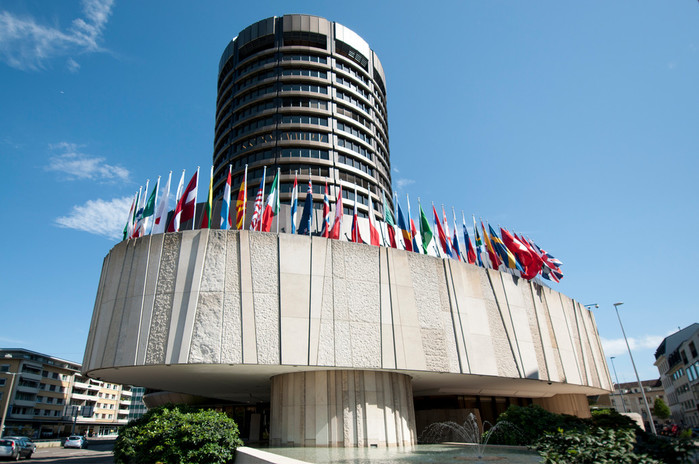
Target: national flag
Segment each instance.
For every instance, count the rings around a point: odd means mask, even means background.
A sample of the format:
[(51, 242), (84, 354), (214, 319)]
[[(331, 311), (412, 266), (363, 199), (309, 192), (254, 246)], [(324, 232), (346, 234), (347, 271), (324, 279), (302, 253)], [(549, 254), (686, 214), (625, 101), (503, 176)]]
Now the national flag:
[(529, 280), (533, 279), (539, 272), (541, 268), (526, 246), (517, 239), (507, 230), (501, 227), (500, 229), (503, 242), (507, 248), (517, 259), (523, 268), (522, 277)]
[(384, 220), (389, 238), (389, 243), (392, 248), (397, 248), (397, 245), (395, 237), (395, 231), (394, 229), (395, 225), (395, 221), (386, 201), (384, 193), (382, 192), (383, 207), (384, 215)]
[[(529, 239), (528, 242), (533, 249), (538, 255), (542, 259), (543, 263), (541, 273), (542, 277), (548, 280), (558, 282), (564, 277), (559, 267), (555, 263), (551, 261), (550, 257), (551, 255), (544, 250), (539, 247), (536, 243)], [(559, 263), (561, 261), (555, 260)]]
[(342, 187), (340, 184), (336, 202), (336, 207), (334, 220), (331, 228), (329, 231), (328, 237), (332, 239), (340, 239), (343, 211)]
[(154, 215), (155, 211), (155, 207), (157, 200), (157, 196), (159, 188), (160, 175), (157, 180), (156, 185), (147, 200), (142, 214), (141, 225), (139, 232), (139, 236), (143, 236), (146, 235), (148, 224), (148, 219)]
[(412, 251), (412, 238), (410, 226), (405, 219), (402, 209), (398, 201), (397, 194), (395, 197), (395, 203), (397, 212), (398, 220), (398, 226), (402, 233), (405, 250)]
[(178, 186), (176, 193), (175, 200), (175, 209), (172, 216), (171, 220), (167, 228), (167, 232), (174, 232), (179, 231), (180, 225), (180, 215), (176, 214), (178, 213), (179, 200), (180, 201), (184, 186), (185, 174), (185, 170), (183, 170)]
[(495, 250), (483, 223), (481, 220), (481, 224), (483, 233), (483, 238), (485, 247), (489, 261), (490, 267), (497, 270), (501, 264), (496, 251)]
[(279, 196), (279, 168), (272, 183), (271, 189), (266, 202), (262, 218), (261, 231), (266, 232), (270, 231), (274, 217), (278, 215), (280, 207), (279, 205), (280, 201)]
[(323, 210), (323, 224), (321, 232), (321, 237), (329, 237), (331, 227), (330, 220), (330, 206), (328, 192), (327, 180), (325, 183), (324, 195)]
[[(198, 185), (199, 167), (184, 190), (177, 204), (174, 215), (169, 228), (168, 231), (178, 231), (181, 224), (189, 220), (192, 220), (192, 229), (194, 229), (195, 208), (197, 199)], [(172, 229), (176, 223), (177, 229)]]
[(474, 236), (476, 251), (476, 256), (478, 265), (485, 268), (487, 265), (485, 258), (486, 258), (486, 253), (484, 247), (483, 241), (482, 240), (475, 220), (475, 216), (473, 216), (474, 232)]
[(261, 181), (260, 186), (256, 195), (253, 213), (250, 226), (250, 230), (260, 230), (262, 209), (264, 198), (264, 189), (266, 173), (266, 165), (263, 169), (263, 173)]
[(417, 231), (414, 223), (411, 216), (411, 209), (410, 204), (409, 197), (410, 196), (406, 195), (407, 202), (408, 220), (410, 228), (412, 251), (419, 253), (419, 249), (417, 241)]
[(437, 229), (437, 235), (440, 246), (445, 255), (451, 257), (451, 250), (448, 244), (448, 242), (438, 214), (433, 204), (433, 211), (434, 215), (435, 225)]
[(368, 214), (369, 222), (370, 244), (376, 246), (380, 246), (380, 241), (378, 229), (375, 221), (376, 221), (374, 214), (373, 204), (372, 202), (371, 193), (369, 193), (368, 200), (368, 204), (369, 216)]
[(421, 207), (421, 205), (419, 202), (420, 220), (420, 233), (422, 240), (422, 245), (424, 253), (428, 255), (428, 247), (433, 237), (433, 233), (426, 215)]
[(232, 171), (232, 167), (229, 163), (229, 169), (224, 189), (220, 214), (220, 223), (219, 228), (223, 230), (228, 230), (232, 225), (230, 218), (230, 208), (231, 194), (232, 180), (231, 175)]
[(512, 252), (508, 249), (492, 227), (489, 225), (490, 238), (492, 243), (493, 247), (498, 254), (501, 259), (503, 264), (509, 269), (517, 270), (523, 273), (524, 271), (523, 267), (518, 261)]
[(207, 201), (205, 204), (200, 227), (202, 229), (207, 228), (211, 229), (211, 220), (213, 205), (213, 165), (210, 171), (210, 182), (208, 192)]
[(476, 264), (476, 254), (468, 233), (464, 215), (462, 210), (462, 226), (464, 238), (465, 247), (466, 251), (466, 259), (468, 263), (472, 264)]
[(294, 182), (291, 195), (291, 209), (290, 213), (291, 219), (291, 234), (297, 234), (296, 225), (297, 213), (298, 195), (297, 172), (295, 175)]
[(354, 202), (353, 219), (351, 233), (351, 241), (355, 243), (364, 243), (361, 237), (361, 234), (359, 229), (357, 207), (357, 190), (355, 186), (354, 198)]
[(298, 233), (304, 235), (309, 235), (311, 234), (313, 218), (313, 192), (311, 180), (309, 179), (307, 192), (304, 205), (300, 223)]
[(453, 212), (453, 219), (454, 231), (452, 243), (454, 253), (459, 261), (461, 261), (462, 257), (460, 248), (458, 240), (458, 236), (456, 223), (456, 219), (454, 209)]
[(541, 273), (544, 263), (542, 259), (529, 242), (515, 233), (514, 238), (526, 247), (532, 258), (532, 265), (533, 269), (528, 274), (533, 276), (532, 278), (536, 277), (537, 274)]
[(139, 201), (138, 201), (134, 217), (133, 228), (131, 233), (130, 238), (136, 238), (138, 237), (143, 210), (145, 206), (145, 196), (147, 192), (149, 180), (147, 180), (145, 189), (142, 187), (139, 188)]
[(240, 186), (238, 195), (236, 203), (236, 217), (235, 228), (238, 230), (243, 230), (246, 210), (247, 198), (247, 164), (246, 164), (242, 183)]
[(444, 207), (442, 204), (443, 222), (443, 226), (446, 239), (446, 245), (448, 249), (447, 253), (450, 257), (455, 258), (455, 252), (452, 245), (450, 232), (448, 222), (445, 211)]
[(135, 209), (136, 204), (138, 199), (138, 193), (136, 193), (132, 202), (127, 219), (127, 221), (124, 227), (123, 234), (123, 241), (130, 237), (133, 225), (133, 220)]
[(161, 199), (157, 207), (157, 212), (155, 216), (153, 227), (150, 234), (163, 233), (165, 230), (165, 224), (166, 218), (168, 211), (168, 206), (170, 190), (171, 179), (172, 171), (170, 171), (167, 183), (162, 194)]

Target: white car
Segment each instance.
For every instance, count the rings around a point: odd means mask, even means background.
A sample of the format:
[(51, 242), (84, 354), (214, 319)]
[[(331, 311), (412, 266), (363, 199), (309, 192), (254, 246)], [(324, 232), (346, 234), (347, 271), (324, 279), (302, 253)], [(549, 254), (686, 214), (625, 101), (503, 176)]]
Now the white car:
[(83, 436), (79, 435), (70, 435), (65, 441), (63, 445), (64, 448), (78, 448), (82, 449), (84, 448), (88, 448), (88, 442)]

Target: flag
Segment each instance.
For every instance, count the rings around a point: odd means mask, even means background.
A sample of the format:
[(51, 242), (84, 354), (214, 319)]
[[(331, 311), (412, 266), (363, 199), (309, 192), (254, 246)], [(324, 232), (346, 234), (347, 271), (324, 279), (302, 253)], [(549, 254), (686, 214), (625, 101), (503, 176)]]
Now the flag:
[(521, 237), (516, 234), (513, 234), (515, 239), (521, 243), (527, 249), (530, 254), (532, 258), (532, 266), (533, 268), (530, 273), (528, 270), (528, 275), (534, 275), (530, 278), (535, 278), (537, 274), (541, 273), (544, 263), (541, 258), (528, 241)]
[(157, 195), (159, 188), (160, 175), (157, 180), (156, 185), (151, 194), (146, 202), (142, 216), (141, 225), (141, 229), (139, 232), (139, 236), (144, 236), (146, 233), (148, 225), (148, 219), (154, 215), (155, 211), (155, 205), (157, 201)]
[(166, 218), (168, 211), (168, 206), (172, 171), (170, 171), (167, 183), (164, 190), (157, 208), (157, 212), (155, 218), (151, 234), (162, 233), (165, 231), (165, 224)]
[(359, 229), (357, 207), (357, 190), (355, 186), (353, 218), (351, 233), (351, 241), (355, 243), (363, 243)]
[(342, 187), (340, 184), (336, 204), (336, 208), (334, 221), (328, 235), (329, 238), (334, 239), (340, 239), (341, 227), (343, 212)]
[[(548, 280), (558, 282), (564, 277), (560, 269), (556, 263), (551, 260), (552, 256), (544, 250), (539, 247), (536, 243), (529, 239), (528, 242), (536, 253), (537, 253), (543, 262), (541, 273), (542, 277)], [(561, 262), (556, 260), (557, 264)]]
[(207, 202), (205, 205), (205, 210), (203, 211), (202, 218), (200, 226), (201, 229), (207, 228), (211, 228), (211, 220), (213, 205), (213, 165), (210, 171), (210, 183), (208, 191)]
[(183, 190), (184, 186), (185, 174), (185, 170), (183, 170), (178, 186), (176, 193), (175, 201), (176, 206), (170, 223), (167, 228), (167, 232), (172, 232), (179, 231), (180, 223), (180, 217), (177, 213), (177, 208), (179, 204)]
[(471, 264), (476, 264), (476, 254), (472, 244), (468, 233), (464, 215), (462, 210), (462, 227), (464, 236), (464, 240), (466, 252), (466, 260)]
[(328, 186), (326, 180), (325, 185), (324, 195), (323, 210), (323, 224), (321, 234), (322, 237), (329, 237), (330, 229), (330, 206), (328, 194)]
[(448, 245), (447, 239), (444, 230), (442, 226), (436, 209), (433, 204), (433, 211), (434, 215), (435, 225), (437, 229), (437, 233), (439, 244), (441, 245), (441, 249), (446, 255), (451, 257), (451, 251)]
[(493, 247), (501, 259), (503, 264), (509, 269), (517, 270), (523, 273), (524, 271), (521, 264), (517, 260), (510, 250), (508, 249), (492, 227), (489, 225), (490, 238)]
[(250, 226), (250, 230), (260, 230), (261, 220), (262, 207), (264, 198), (264, 189), (266, 173), (266, 165), (263, 169), (263, 173), (261, 181), (260, 186), (256, 195), (253, 213)]
[(405, 219), (402, 209), (398, 201), (397, 194), (395, 197), (395, 203), (397, 212), (398, 220), (398, 226), (401, 231), (403, 238), (405, 250), (412, 251), (412, 239), (410, 226)]
[(491, 242), (488, 234), (482, 221), (481, 220), (481, 224), (483, 232), (483, 238), (486, 251), (487, 249), (487, 254), (490, 266), (493, 269), (498, 269), (500, 265), (500, 261), (496, 252)]
[(261, 231), (265, 232), (269, 232), (274, 218), (279, 212), (279, 184), (278, 186), (279, 178), (279, 168), (276, 174), (268, 196), (262, 218)]
[(454, 253), (453, 246), (451, 242), (451, 237), (449, 229), (448, 222), (445, 211), (444, 207), (442, 204), (443, 219), (443, 223), (444, 231), (446, 239), (447, 253), (449, 257), (455, 258)]
[(295, 173), (294, 184), (292, 189), (291, 200), (291, 213), (290, 211), (291, 219), (291, 234), (297, 234), (296, 226), (298, 195), (297, 173)]
[(539, 272), (541, 268), (525, 245), (518, 240), (507, 230), (501, 227), (500, 229), (503, 242), (507, 248), (517, 259), (523, 268), (522, 277), (529, 280), (533, 279)]
[(247, 196), (247, 163), (245, 167), (244, 177), (241, 185), (239, 191), (236, 203), (236, 219), (235, 226), (237, 230), (243, 230), (246, 210)]
[(458, 240), (458, 236), (456, 223), (456, 219), (454, 209), (453, 211), (453, 217), (454, 231), (452, 243), (454, 253), (459, 261), (461, 261), (462, 257), (460, 248)]
[(387, 231), (389, 238), (389, 243), (392, 248), (397, 248), (397, 244), (395, 238), (395, 232), (394, 228), (395, 224), (391, 211), (388, 207), (385, 197), (384, 193), (382, 192), (383, 205), (384, 217), (384, 221), (386, 225)]
[(476, 226), (475, 216), (473, 216), (474, 232), (474, 236), (476, 251), (476, 256), (478, 265), (485, 268), (487, 264), (484, 259), (485, 255), (486, 256), (483, 242), (480, 236), (477, 225)]
[(149, 180), (147, 180), (145, 189), (142, 187), (139, 188), (139, 201), (138, 201), (134, 217), (133, 226), (130, 238), (137, 238), (138, 236), (141, 223), (141, 219), (144, 207), (145, 207), (145, 197), (148, 188)]
[(123, 240), (130, 238), (132, 227), (132, 222), (134, 215), (135, 206), (138, 198), (137, 195), (139, 194), (135, 194), (134, 198), (131, 205), (127, 219), (127, 221), (124, 227), (123, 234)]
[(370, 244), (376, 246), (380, 246), (379, 233), (375, 221), (374, 210), (372, 201), (371, 194), (370, 192), (368, 198), (369, 222)]
[(313, 196), (312, 183), (310, 179), (309, 179), (307, 192), (304, 205), (300, 223), (298, 233), (304, 235), (309, 235), (311, 234), (313, 218)]
[(412, 251), (419, 253), (419, 248), (417, 242), (417, 233), (416, 228), (411, 216), (411, 209), (408, 195), (406, 195), (407, 202), (408, 220), (409, 225), (410, 229)]
[(231, 175), (232, 167), (229, 163), (229, 169), (225, 185), (224, 186), (220, 216), (220, 223), (219, 228), (225, 230), (231, 228), (232, 224), (229, 215), (230, 211), (231, 191)]
[(168, 228), (168, 232), (179, 231), (180, 225), (188, 220), (192, 220), (192, 228), (194, 228), (194, 221), (198, 187), (198, 181), (199, 167), (184, 190), (177, 204), (172, 220)]
[(419, 202), (420, 220), (420, 233), (422, 240), (422, 244), (425, 255), (428, 253), (428, 248), (429, 244), (432, 240), (433, 234), (432, 230), (429, 224), (429, 221)]

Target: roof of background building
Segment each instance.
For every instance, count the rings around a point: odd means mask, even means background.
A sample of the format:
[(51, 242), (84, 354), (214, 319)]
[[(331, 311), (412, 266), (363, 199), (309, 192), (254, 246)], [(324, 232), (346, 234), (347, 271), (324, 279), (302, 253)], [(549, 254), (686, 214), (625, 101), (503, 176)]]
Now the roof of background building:
[(674, 352), (682, 343), (693, 335), (697, 331), (699, 331), (699, 323), (695, 323), (666, 337), (663, 340), (655, 352), (655, 358), (656, 360), (663, 355), (670, 354)]
[[(642, 387), (658, 388), (662, 388), (661, 378), (657, 379), (649, 380), (645, 380), (641, 381)], [(614, 385), (615, 390), (620, 388), (629, 390), (638, 386), (638, 382), (634, 381), (635, 382), (628, 382)]]

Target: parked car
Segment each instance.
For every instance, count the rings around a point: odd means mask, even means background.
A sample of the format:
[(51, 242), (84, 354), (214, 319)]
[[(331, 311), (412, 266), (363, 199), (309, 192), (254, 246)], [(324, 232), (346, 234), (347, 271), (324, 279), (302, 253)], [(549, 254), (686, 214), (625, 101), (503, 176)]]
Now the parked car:
[(84, 436), (78, 435), (70, 435), (65, 441), (63, 445), (64, 448), (78, 448), (82, 449), (84, 448), (88, 448), (88, 443)]
[(31, 450), (30, 457), (35, 451), (36, 453), (36, 445), (29, 437), (23, 436), (8, 436), (2, 438), (11, 439), (24, 440), (25, 444), (26, 442), (26, 447)]
[(13, 438), (2, 438), (0, 441), (0, 457), (8, 458), (13, 460), (17, 460), (22, 457), (29, 459), (33, 453), (32, 446), (28, 444), (26, 440)]

